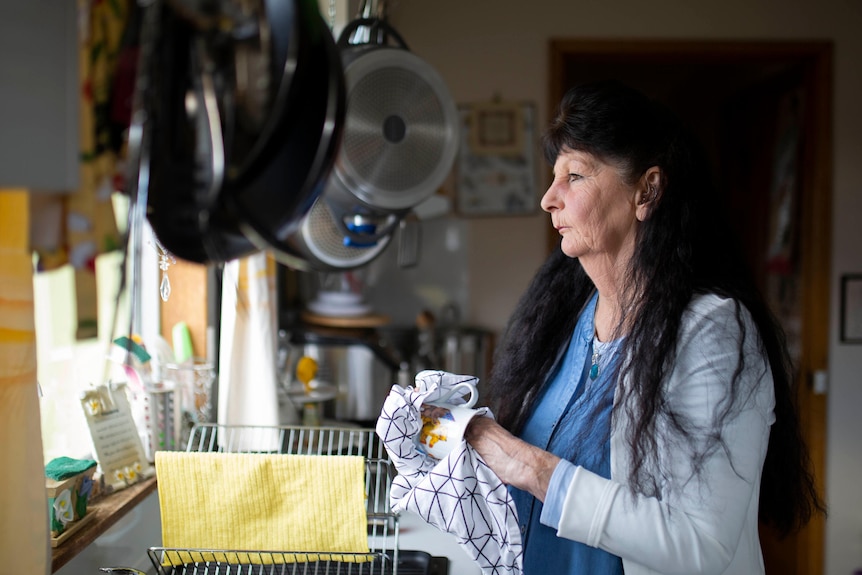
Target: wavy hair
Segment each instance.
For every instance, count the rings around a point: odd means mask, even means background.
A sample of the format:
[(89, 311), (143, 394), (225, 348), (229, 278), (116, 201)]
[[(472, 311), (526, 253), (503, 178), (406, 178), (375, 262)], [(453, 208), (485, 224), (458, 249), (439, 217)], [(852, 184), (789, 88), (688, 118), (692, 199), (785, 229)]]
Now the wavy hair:
[[(658, 201), (647, 220), (640, 225), (627, 275), (629, 282), (622, 323), (628, 327), (621, 354), (628, 359), (620, 374), (630, 383), (614, 410), (625, 409), (633, 424), (626, 438), (630, 446), (630, 487), (634, 492), (656, 494), (663, 476), (657, 446), (660, 420), (669, 422), (679, 444), (690, 446), (693, 474), (700, 471), (699, 463), (711, 450), (723, 448), (722, 424), (739, 410), (748, 395), (739, 381), (745, 359), (740, 339), (738, 361), (728, 401), (714, 417), (714, 430), (697, 438), (688, 424), (670, 411), (662, 383), (672, 367), (667, 358), (674, 358), (683, 315), (694, 295), (710, 293), (735, 300), (740, 328), (744, 330), (743, 309), (749, 311), (772, 372), (776, 405), (761, 482), (759, 518), (784, 535), (806, 524), (814, 513), (825, 511), (816, 489), (793, 400), (793, 372), (783, 332), (749, 274), (731, 228), (716, 206), (721, 203), (702, 147), (668, 109), (635, 90), (612, 80), (575, 86), (566, 93), (542, 140), (543, 154), (552, 166), (561, 150), (583, 151), (622, 168), (629, 183), (635, 183), (652, 165), (661, 170)], [(543, 382), (573, 330), (580, 310), (596, 288), (577, 260), (556, 249), (542, 265), (518, 303), (497, 348), (489, 380), (490, 401), (500, 424), (516, 433), (522, 428)]]

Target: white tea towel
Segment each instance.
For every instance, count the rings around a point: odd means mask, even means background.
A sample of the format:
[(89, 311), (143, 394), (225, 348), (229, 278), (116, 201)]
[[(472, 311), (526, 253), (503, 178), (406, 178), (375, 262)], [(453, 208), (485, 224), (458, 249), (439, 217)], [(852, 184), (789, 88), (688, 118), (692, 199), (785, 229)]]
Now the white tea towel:
[[(478, 378), (439, 371), (425, 370), (416, 375), (414, 387), (393, 386), (384, 404), (375, 428), (399, 474), (393, 480), (390, 493), (390, 503), (394, 511), (412, 511), (434, 526), (455, 536), (457, 541), (479, 565), (485, 574), (502, 575), (519, 575), (522, 571), (522, 543), (515, 505), (507, 488), (465, 440), (442, 460), (437, 461), (417, 449), (415, 439), (421, 429), (420, 411), (422, 403), (444, 397), (459, 383), (466, 381), (476, 384)], [(479, 408), (481, 416), (494, 417), (488, 408)]]

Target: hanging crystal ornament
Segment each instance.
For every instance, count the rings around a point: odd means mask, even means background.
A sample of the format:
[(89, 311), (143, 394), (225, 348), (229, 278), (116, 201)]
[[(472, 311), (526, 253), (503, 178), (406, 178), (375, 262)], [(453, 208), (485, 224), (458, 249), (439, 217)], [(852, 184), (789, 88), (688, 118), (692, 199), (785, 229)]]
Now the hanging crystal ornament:
[(171, 284), (167, 273), (170, 265), (176, 264), (176, 260), (174, 256), (164, 248), (158, 240), (155, 240), (155, 247), (159, 255), (159, 268), (162, 272), (162, 277), (160, 282), (159, 291), (160, 296), (163, 301), (167, 302), (171, 292)]

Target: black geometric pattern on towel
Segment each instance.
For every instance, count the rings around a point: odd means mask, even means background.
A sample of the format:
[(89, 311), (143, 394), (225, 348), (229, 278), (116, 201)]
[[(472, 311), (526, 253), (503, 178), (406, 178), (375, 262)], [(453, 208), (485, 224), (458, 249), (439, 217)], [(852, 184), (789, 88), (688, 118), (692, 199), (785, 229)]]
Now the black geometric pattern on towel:
[[(476, 382), (478, 378), (437, 371), (424, 371), (416, 375), (416, 387), (393, 386), (385, 401), (376, 429), (398, 473), (391, 484), (390, 501), (393, 511), (412, 511), (431, 525), (454, 535), (457, 541), (478, 564), (485, 575), (519, 575), (522, 571), (522, 543), (515, 505), (506, 487), (465, 440), (440, 462), (417, 450), (415, 440), (421, 428), (420, 409), (423, 401), (432, 401), (443, 396), (459, 382), (468, 381)], [(486, 416), (493, 417), (487, 408), (481, 408)]]

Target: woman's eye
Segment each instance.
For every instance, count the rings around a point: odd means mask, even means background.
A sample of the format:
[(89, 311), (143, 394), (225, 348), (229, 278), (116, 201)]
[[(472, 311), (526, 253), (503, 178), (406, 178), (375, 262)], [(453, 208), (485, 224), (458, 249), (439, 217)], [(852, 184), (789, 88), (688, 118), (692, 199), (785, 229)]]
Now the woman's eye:
[(573, 182), (578, 180), (581, 179), (581, 175), (573, 173), (568, 174), (568, 180), (569, 182)]

